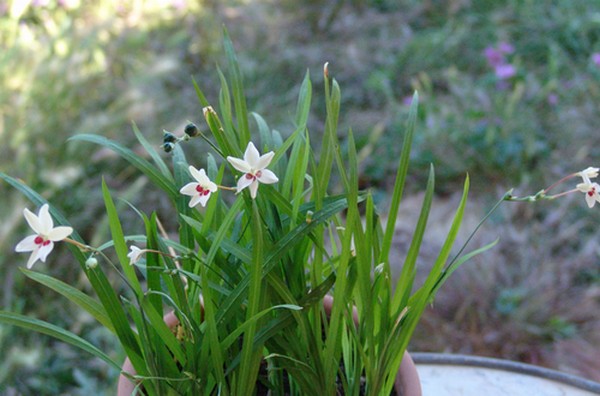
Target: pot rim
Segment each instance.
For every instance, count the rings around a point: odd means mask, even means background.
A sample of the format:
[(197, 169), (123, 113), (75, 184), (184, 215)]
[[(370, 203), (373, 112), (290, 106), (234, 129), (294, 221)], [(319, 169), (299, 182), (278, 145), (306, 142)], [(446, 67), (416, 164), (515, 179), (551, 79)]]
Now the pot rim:
[(410, 354), (416, 364), (467, 366), (485, 368), (513, 372), (520, 374), (548, 379), (557, 382), (572, 386), (580, 389), (600, 394), (600, 383), (570, 374), (547, 368), (530, 364), (502, 359), (471, 355), (422, 352), (414, 352)]

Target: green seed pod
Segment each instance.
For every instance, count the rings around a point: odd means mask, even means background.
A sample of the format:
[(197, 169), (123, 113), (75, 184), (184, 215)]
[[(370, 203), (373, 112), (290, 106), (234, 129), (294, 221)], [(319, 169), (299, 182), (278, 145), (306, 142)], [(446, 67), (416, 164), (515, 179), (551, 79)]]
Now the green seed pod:
[(167, 153), (168, 153), (172, 152), (175, 147), (175, 144), (170, 142), (165, 142), (162, 146), (163, 150)]
[(199, 131), (197, 127), (194, 123), (190, 123), (185, 127), (184, 132), (185, 134), (190, 137), (195, 137), (199, 135)]
[(175, 143), (177, 140), (177, 138), (171, 133), (167, 131), (164, 131), (163, 138), (163, 143)]

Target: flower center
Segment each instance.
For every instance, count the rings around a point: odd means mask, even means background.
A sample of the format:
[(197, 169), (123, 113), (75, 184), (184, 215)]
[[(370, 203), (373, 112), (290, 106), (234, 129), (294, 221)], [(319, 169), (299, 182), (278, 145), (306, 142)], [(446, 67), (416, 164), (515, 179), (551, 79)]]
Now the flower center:
[(47, 240), (42, 237), (43, 236), (38, 236), (34, 239), (34, 243), (37, 245), (47, 246), (50, 242), (50, 240)]
[(252, 180), (256, 180), (256, 175), (255, 175), (251, 173), (246, 173), (245, 177), (247, 178), (245, 179)]
[(596, 192), (596, 188), (594, 187), (592, 187), (587, 193), (590, 197), (594, 196)]
[(199, 185), (196, 187), (196, 191), (200, 194), (198, 195), (203, 195), (205, 196), (210, 194), (210, 190), (207, 188), (202, 187), (202, 186)]

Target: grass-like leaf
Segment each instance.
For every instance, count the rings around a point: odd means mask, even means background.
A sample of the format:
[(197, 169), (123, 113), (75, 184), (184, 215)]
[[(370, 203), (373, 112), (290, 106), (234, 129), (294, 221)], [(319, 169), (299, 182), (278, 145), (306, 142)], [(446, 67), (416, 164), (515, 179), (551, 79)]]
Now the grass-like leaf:
[(0, 323), (18, 326), (25, 329), (34, 331), (48, 335), (77, 347), (103, 360), (113, 367), (120, 371), (121, 365), (115, 362), (107, 355), (99, 349), (87, 341), (76, 335), (70, 332), (52, 324), (33, 318), (15, 313), (3, 311), (0, 311)]
[(141, 157), (131, 150), (114, 141), (108, 139), (102, 136), (86, 134), (81, 134), (70, 137), (69, 141), (85, 141), (97, 144), (110, 149), (141, 171), (155, 184), (167, 193), (171, 200), (177, 197), (178, 191), (175, 186), (172, 179), (168, 178), (149, 162)]
[(115, 331), (113, 326), (104, 308), (100, 303), (81, 291), (57, 279), (42, 273), (21, 268), (20, 270), (28, 277), (33, 280), (59, 293), (86, 311), (100, 323), (110, 331), (114, 333)]

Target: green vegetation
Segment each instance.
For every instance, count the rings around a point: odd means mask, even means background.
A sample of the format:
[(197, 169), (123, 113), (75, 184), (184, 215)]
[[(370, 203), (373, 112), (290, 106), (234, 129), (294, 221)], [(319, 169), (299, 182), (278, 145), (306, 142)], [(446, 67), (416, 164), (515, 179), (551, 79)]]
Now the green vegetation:
[[(407, 195), (421, 190), (431, 161), (436, 167), (437, 190), (453, 209), (465, 172), (471, 176), (473, 206), (467, 209), (466, 220), (480, 217), (507, 187), (517, 186), (528, 192), (571, 172), (598, 165), (599, 156), (591, 149), (599, 143), (600, 67), (593, 54), (600, 52), (600, 12), (594, 2), (580, 0), (443, 2), (403, 0), (321, 1), (213, 1), (131, 2), (33, 1), (29, 4), (15, 0), (0, 8), (0, 171), (19, 177), (50, 201), (58, 202), (87, 240), (99, 241), (109, 234), (108, 224), (94, 222), (103, 210), (96, 187), (102, 171), (112, 189), (149, 213), (154, 209), (168, 222), (169, 208), (126, 163), (92, 145), (66, 141), (77, 133), (99, 134), (128, 145), (136, 141), (131, 126), (132, 120), (152, 144), (160, 145), (164, 129), (180, 133), (189, 120), (206, 129), (192, 83), (192, 76), (212, 98), (219, 95), (214, 65), (222, 62), (220, 25), (226, 24), (237, 48), (249, 98), (247, 109), (261, 114), (285, 137), (295, 130), (291, 122), (302, 76), (308, 67), (317, 86), (324, 62), (343, 88), (341, 131), (351, 126), (359, 149), (362, 185), (372, 187), (375, 200), (387, 202), (400, 149), (400, 126), (410, 110), (404, 99), (419, 91), (420, 109)], [(498, 248), (456, 275), (420, 327), (410, 349), (466, 352), (524, 360), (568, 370), (600, 381), (596, 346), (600, 344), (599, 297), (598, 231), (592, 225), (598, 216), (581, 201), (581, 212), (555, 204), (524, 208), (518, 204), (506, 205), (483, 232), (485, 242), (501, 237)], [(16, 391), (25, 394), (83, 394), (113, 392), (116, 375), (105, 364), (51, 340), (4, 326), (0, 328), (0, 354), (10, 357), (0, 364), (0, 392)], [(6, 183), (0, 183), (0, 274), (3, 309), (24, 313), (66, 326), (118, 360), (121, 351), (114, 350), (110, 333), (96, 328), (91, 319), (63, 303), (56, 294), (22, 278), (13, 250), (23, 231), (21, 211), (25, 204)], [(57, 254), (46, 265), (47, 272), (80, 289), (89, 288), (63, 254)], [(515, 72), (501, 75), (485, 55), (486, 48), (497, 48), (504, 42), (513, 47), (503, 59)], [(324, 125), (324, 105), (316, 96), (308, 129), (318, 136)], [(430, 227), (444, 228), (446, 206), (433, 204)], [(399, 242), (391, 248), (402, 258), (408, 248)], [(188, 158), (207, 150), (202, 146), (190, 148)], [(434, 252), (440, 241), (424, 240)], [(399, 212), (410, 222), (411, 207)]]

